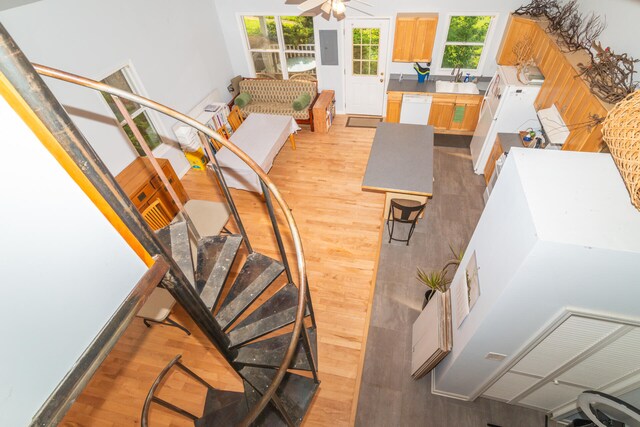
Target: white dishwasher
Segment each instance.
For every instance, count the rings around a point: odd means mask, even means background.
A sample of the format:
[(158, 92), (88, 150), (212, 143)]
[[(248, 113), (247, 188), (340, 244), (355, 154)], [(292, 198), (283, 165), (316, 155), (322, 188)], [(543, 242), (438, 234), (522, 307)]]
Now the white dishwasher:
[(403, 94), (400, 118), (400, 123), (411, 124), (427, 125), (429, 117), (432, 100), (432, 96), (427, 95)]

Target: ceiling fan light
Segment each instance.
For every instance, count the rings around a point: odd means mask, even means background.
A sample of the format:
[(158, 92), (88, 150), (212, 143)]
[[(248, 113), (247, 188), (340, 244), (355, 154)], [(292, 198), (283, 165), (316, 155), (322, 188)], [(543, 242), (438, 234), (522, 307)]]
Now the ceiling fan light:
[(331, 0), (329, 0), (322, 4), (321, 9), (324, 13), (329, 14), (330, 14), (332, 9)]
[(333, 10), (336, 14), (340, 15), (345, 13), (346, 7), (344, 3), (340, 0), (336, 0), (338, 1), (334, 1), (333, 6)]

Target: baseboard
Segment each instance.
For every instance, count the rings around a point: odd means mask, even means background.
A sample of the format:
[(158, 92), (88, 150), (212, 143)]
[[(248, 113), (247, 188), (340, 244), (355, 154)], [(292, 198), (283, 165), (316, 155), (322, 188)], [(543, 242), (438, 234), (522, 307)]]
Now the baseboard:
[(435, 376), (433, 371), (432, 370), (431, 379), (431, 392), (432, 394), (441, 396), (455, 399), (465, 401), (471, 401), (476, 400), (467, 396), (461, 395), (454, 393), (446, 392), (437, 390), (435, 384)]
[(190, 164), (188, 164), (183, 170), (179, 171), (176, 172), (178, 176), (178, 178), (182, 178), (183, 177), (192, 169)]

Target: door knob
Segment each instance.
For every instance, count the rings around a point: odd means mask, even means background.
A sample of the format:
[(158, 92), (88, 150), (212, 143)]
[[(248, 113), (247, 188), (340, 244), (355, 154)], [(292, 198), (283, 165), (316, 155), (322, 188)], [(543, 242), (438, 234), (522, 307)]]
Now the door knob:
[(384, 79), (380, 79), (380, 82), (384, 82)]

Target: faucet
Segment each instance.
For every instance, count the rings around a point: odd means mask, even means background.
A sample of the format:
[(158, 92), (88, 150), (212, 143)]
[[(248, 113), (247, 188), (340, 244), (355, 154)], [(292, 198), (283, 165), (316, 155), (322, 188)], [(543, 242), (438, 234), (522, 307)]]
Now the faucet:
[(453, 82), (457, 83), (462, 81), (462, 79), (463, 73), (461, 68), (463, 64), (457, 63), (459, 64), (456, 64), (451, 73), (451, 76), (454, 76), (453, 81)]

